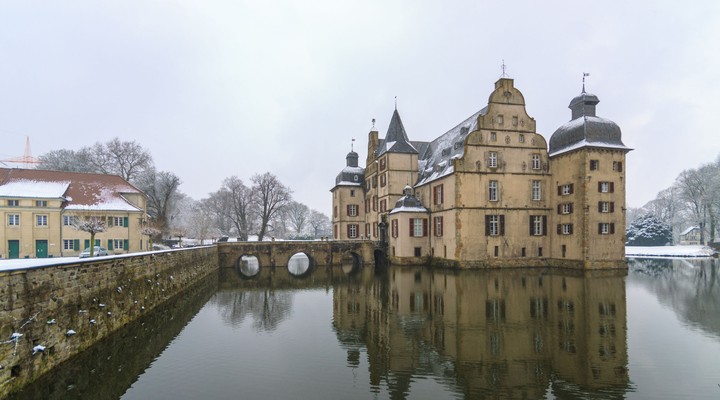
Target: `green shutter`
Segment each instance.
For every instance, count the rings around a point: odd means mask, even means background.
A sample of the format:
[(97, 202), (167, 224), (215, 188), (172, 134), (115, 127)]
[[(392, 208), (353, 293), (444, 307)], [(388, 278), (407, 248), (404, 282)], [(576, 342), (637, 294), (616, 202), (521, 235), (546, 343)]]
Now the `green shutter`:
[(112, 239), (108, 239), (108, 244), (107, 246), (108, 250), (113, 250), (113, 241)]
[(80, 247), (79, 239), (75, 239), (73, 242), (73, 249), (76, 250), (81, 250)]
[(90, 241), (89, 239), (85, 239), (84, 242), (84, 249), (89, 248), (90, 246)]
[(129, 227), (129, 217), (123, 217), (123, 226), (125, 227)]
[(129, 240), (127, 239), (125, 239), (123, 243), (124, 250), (128, 251), (129, 249)]
[(101, 246), (101, 241), (100, 239), (96, 239), (95, 242), (95, 246)]

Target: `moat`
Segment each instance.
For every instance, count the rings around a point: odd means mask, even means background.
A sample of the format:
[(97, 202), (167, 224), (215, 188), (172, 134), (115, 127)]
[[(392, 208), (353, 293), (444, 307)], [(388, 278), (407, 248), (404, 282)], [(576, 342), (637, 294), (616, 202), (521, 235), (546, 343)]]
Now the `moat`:
[(280, 273), (268, 280), (244, 279), (236, 269), (222, 269), (199, 284), (192, 296), (183, 296), (137, 321), (11, 398), (157, 399), (294, 398), (392, 399), (485, 398), (718, 398), (720, 394), (720, 266), (717, 260), (633, 259), (628, 270), (588, 272), (529, 269), (477, 271), (430, 270), (426, 268), (392, 267), (385, 271), (337, 265), (325, 273), (296, 278)]

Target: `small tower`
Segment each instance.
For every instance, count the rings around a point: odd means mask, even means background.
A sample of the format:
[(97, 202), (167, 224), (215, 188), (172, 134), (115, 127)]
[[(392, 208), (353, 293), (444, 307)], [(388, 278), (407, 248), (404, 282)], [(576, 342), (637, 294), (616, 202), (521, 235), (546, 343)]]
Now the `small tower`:
[(557, 233), (552, 246), (553, 258), (581, 261), (585, 268), (613, 267), (625, 262), (625, 155), (632, 150), (623, 144), (619, 126), (612, 121), (596, 116), (596, 107), (599, 102), (598, 96), (585, 92), (583, 83), (583, 92), (570, 101), (571, 120), (556, 130), (549, 141), (549, 153), (553, 178), (557, 185), (554, 195), (554, 223)]
[(351, 149), (346, 157), (346, 165), (337, 176), (335, 186), (330, 190), (333, 195), (333, 213), (332, 217), (333, 233), (333, 239), (358, 239), (362, 237), (360, 230), (361, 225), (365, 219), (365, 215), (361, 206), (363, 202), (364, 196), (363, 188), (365, 169), (358, 166), (359, 155)]

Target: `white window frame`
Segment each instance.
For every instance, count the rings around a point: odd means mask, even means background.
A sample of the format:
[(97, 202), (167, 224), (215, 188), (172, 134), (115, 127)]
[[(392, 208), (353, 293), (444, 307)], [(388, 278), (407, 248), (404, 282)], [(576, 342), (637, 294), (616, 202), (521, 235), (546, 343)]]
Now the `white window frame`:
[(112, 217), (113, 219), (113, 226), (119, 227), (123, 227), (124, 225), (123, 217)]
[(600, 223), (601, 228), (600, 230), (600, 234), (606, 235), (610, 233), (610, 228), (609, 230), (610, 224), (608, 223)]
[(571, 234), (571, 224), (562, 224), (562, 233), (563, 235), (567, 235)]
[(602, 194), (603, 193), (609, 193), (609, 182), (608, 182), (602, 181), (604, 182), (600, 182), (600, 186)]
[(349, 224), (348, 227), (348, 237), (351, 238), (357, 238), (358, 236), (358, 228), (357, 224)]
[(64, 239), (63, 242), (63, 250), (76, 250), (74, 247), (74, 240), (72, 239)]
[(8, 214), (8, 226), (20, 226), (20, 214)]
[(533, 220), (533, 235), (536, 236), (542, 236), (543, 232), (543, 220), (542, 216), (532, 216)]
[(564, 214), (570, 214), (571, 212), (571, 203), (563, 203), (561, 206), (561, 213)]
[(499, 236), (500, 230), (500, 220), (499, 215), (490, 215), (489, 218), (489, 235), (492, 236)]
[(48, 216), (45, 214), (40, 214), (36, 215), (36, 226), (48, 226)]
[(7, 206), (10, 207), (19, 207), (19, 200), (15, 199), (10, 199), (8, 200), (7, 201)]
[(532, 154), (531, 162), (532, 168), (533, 170), (537, 170), (541, 169), (541, 163), (540, 154)]
[(604, 202), (601, 202), (601, 208), (600, 212), (605, 213), (609, 213), (610, 211), (610, 203), (606, 201), (602, 201)]
[(489, 201), (498, 201), (499, 199), (499, 192), (498, 181), (496, 180), (491, 180), (488, 187), (489, 191)]
[(541, 200), (542, 197), (541, 182), (540, 180), (533, 180), (532, 183), (532, 199), (533, 201), (537, 201)]
[(520, 143), (524, 143), (525, 141), (525, 135), (523, 134), (519, 134), (519, 141)]
[(488, 167), (491, 168), (497, 168), (498, 164), (498, 156), (497, 152), (491, 151), (488, 155)]
[(570, 191), (570, 184), (565, 184), (563, 185), (562, 186), (562, 195), (567, 195), (571, 194)]
[(48, 204), (47, 200), (36, 200), (35, 203), (36, 207), (47, 207), (48, 205)]
[(354, 204), (350, 204), (349, 206), (348, 204), (348, 216), (353, 217), (359, 216), (358, 215), (358, 206)]
[(423, 219), (421, 218), (413, 218), (413, 237), (423, 237)]
[(125, 249), (124, 248), (124, 240), (122, 239), (114, 239), (113, 242), (113, 249), (116, 250), (127, 250)]

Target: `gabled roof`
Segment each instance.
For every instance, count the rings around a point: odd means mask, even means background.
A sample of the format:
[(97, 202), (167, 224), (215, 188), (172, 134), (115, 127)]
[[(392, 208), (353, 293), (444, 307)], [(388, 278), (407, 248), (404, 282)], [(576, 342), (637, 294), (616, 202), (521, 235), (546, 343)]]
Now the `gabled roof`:
[(380, 140), (377, 150), (377, 157), (387, 152), (398, 153), (418, 154), (417, 150), (409, 141), (397, 109), (395, 108), (385, 139)]
[(16, 169), (0, 168), (0, 197), (24, 198), (59, 199), (63, 200), (62, 208), (80, 210), (117, 211), (143, 211), (125, 199), (124, 195), (144, 193), (117, 175), (112, 175), (29, 169)]

